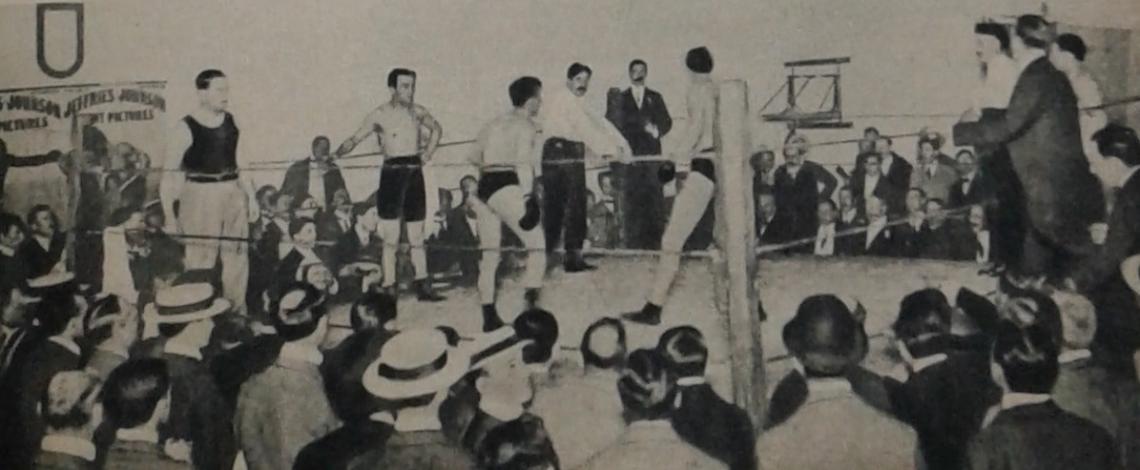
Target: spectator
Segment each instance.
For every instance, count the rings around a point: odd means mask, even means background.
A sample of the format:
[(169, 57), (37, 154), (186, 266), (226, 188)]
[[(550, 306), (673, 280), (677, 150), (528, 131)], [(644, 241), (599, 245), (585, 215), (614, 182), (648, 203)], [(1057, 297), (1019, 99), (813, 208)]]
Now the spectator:
[(341, 189), (333, 193), (328, 210), (324, 211), (321, 218), (318, 222), (318, 240), (325, 241), (334, 241), (338, 239), (344, 234), (350, 232), (354, 225), (353, 204), (346, 190)]
[[(881, 137), (876, 140), (873, 152), (879, 154), (881, 169), (880, 174), (885, 177), (892, 187), (900, 192), (908, 188), (914, 169), (910, 163), (893, 151), (893, 140), (889, 137)], [(857, 169), (865, 169), (865, 162), (868, 154), (864, 154), (857, 157)]]
[(858, 224), (859, 213), (862, 211), (856, 204), (856, 200), (853, 194), (853, 189), (849, 186), (843, 186), (838, 191), (837, 202), (838, 200), (838, 218), (837, 222), (845, 228), (849, 228)]
[(477, 455), (481, 468), (492, 470), (535, 469), (559, 469), (559, 461), (550, 444), (550, 439), (542, 425), (542, 419), (532, 415), (524, 415), (523, 417), (497, 426), (488, 433)]
[[(863, 164), (864, 170), (861, 174), (855, 175), (850, 185), (856, 208), (865, 209), (867, 198), (874, 197), (886, 203), (888, 213), (893, 214), (902, 213), (902, 200), (903, 196), (902, 189), (908, 186), (896, 186), (889, 177), (883, 175), (880, 155), (875, 153), (868, 153), (863, 156)], [(863, 216), (867, 217), (864, 211)]]
[(622, 228), (620, 224), (622, 217), (617, 211), (616, 193), (613, 186), (612, 174), (608, 172), (598, 173), (598, 184), (602, 195), (600, 201), (590, 206), (588, 213), (590, 224), (590, 238), (592, 246), (598, 248), (616, 248), (621, 246), (621, 235)]
[(975, 252), (975, 259), (980, 263), (985, 264), (990, 262), (992, 241), (984, 206), (978, 205), (970, 206), (968, 217), (968, 222), (973, 238), (976, 242), (974, 246)]
[(750, 160), (750, 164), (754, 173), (753, 180), (753, 191), (758, 194), (762, 190), (773, 190), (775, 185), (775, 153), (765, 146), (752, 155)]
[(940, 138), (923, 136), (919, 141), (918, 165), (916, 171), (912, 172), (908, 187), (922, 188), (929, 198), (945, 201), (948, 199), (951, 189), (958, 180), (959, 176), (952, 162), (948, 164), (940, 159), (946, 156), (941, 154), (935, 148)]
[(816, 214), (819, 200), (830, 199), (837, 185), (837, 179), (820, 165), (807, 160), (809, 144), (805, 136), (793, 132), (787, 137), (783, 151), (786, 163), (775, 171), (774, 193), (777, 205), (781, 212), (780, 216), (788, 225), (788, 235), (790, 239), (810, 238), (817, 225)]
[(1108, 431), (1117, 441), (1128, 433), (1123, 432), (1122, 424), (1128, 419), (1127, 410), (1118, 409), (1115, 402), (1115, 386), (1107, 368), (1093, 360), (1090, 348), (1097, 328), (1095, 309), (1089, 300), (1079, 295), (1066, 292), (1056, 292), (1051, 296), (1051, 300), (1035, 307), (1039, 309), (1056, 309), (1061, 321), (1061, 342), (1058, 357), (1059, 371), (1057, 381), (1052, 390), (1054, 400), (1061, 408), (1096, 424)]
[(368, 292), (379, 283), (383, 274), (380, 263), (383, 241), (379, 239), (376, 233), (379, 221), (375, 204), (357, 204), (354, 209), (354, 224), (352, 230), (341, 235), (332, 249), (328, 262), (330, 267), (335, 271), (342, 287), (342, 292), (345, 299), (354, 299), (362, 293)]
[(705, 374), (708, 358), (708, 351), (702, 334), (695, 327), (683, 326), (669, 329), (661, 335), (656, 349), (664, 358), (666, 366), (676, 378), (678, 398), (677, 405), (672, 413), (673, 428), (682, 439), (727, 465), (731, 470), (751, 470), (757, 468), (754, 454), (755, 436), (750, 419), (745, 411), (720, 397), (707, 382)]
[(781, 243), (789, 239), (789, 234), (788, 225), (776, 215), (779, 213), (774, 193), (763, 191), (758, 196), (758, 215), (756, 219), (756, 236), (758, 237), (760, 245), (768, 245)]
[(306, 218), (314, 221), (323, 216), (323, 211), (322, 207), (313, 196), (307, 194), (293, 199), (294, 205), (292, 208), (293, 218)]
[(1050, 394), (1059, 374), (1058, 349), (1053, 333), (1043, 324), (1031, 324), (1023, 328), (1004, 320), (998, 327), (992, 355), (996, 381), (1004, 389), (1000, 407), (990, 422), (970, 441), (968, 468), (981, 470), (992, 469), (1031, 469), (1040, 470), (1086, 468), (1118, 469), (1119, 458), (1116, 445), (1106, 430), (1059, 407)]
[[(477, 180), (472, 176), (468, 175), (461, 180), (460, 185), (463, 192), (463, 198), (460, 204), (454, 208), (450, 209), (447, 215), (447, 232), (440, 235), (440, 240), (448, 245), (472, 249), (479, 248), (477, 217), (474, 205), (477, 201)], [(474, 285), (477, 280), (479, 270), (480, 252), (472, 250), (465, 251), (454, 251), (450, 254), (457, 259), (462, 278), (460, 282), (464, 285)], [(510, 229), (502, 231), (504, 238), (515, 237)]]
[(255, 196), (258, 203), (258, 207), (259, 215), (257, 224), (262, 227), (271, 220), (274, 214), (273, 207), (274, 203), (272, 202), (278, 192), (277, 188), (272, 185), (263, 185), (256, 191)]
[(967, 149), (963, 149), (958, 152), (956, 156), (959, 179), (950, 189), (947, 208), (953, 209), (970, 205), (977, 205), (982, 204), (989, 205), (994, 203), (990, 199), (994, 197), (993, 181), (987, 175), (979, 170), (976, 163), (976, 157), (973, 152)]
[(106, 457), (105, 468), (121, 470), (188, 470), (192, 468), (188, 462), (175, 460), (168, 455), (159, 439), (159, 428), (169, 420), (171, 393), (170, 377), (166, 364), (160, 359), (140, 359), (122, 364), (110, 374), (103, 390), (102, 403), (107, 418), (117, 429), (116, 438)]
[(25, 238), (23, 222), (15, 215), (0, 212), (0, 298), (6, 298), (10, 296), (13, 290), (19, 287), (25, 281), (21, 277), (21, 265), (16, 257), (16, 253)]
[(807, 382), (807, 401), (787, 421), (764, 433), (757, 443), (756, 452), (761, 468), (789, 468), (818, 469), (845, 468), (909, 468), (922, 464), (922, 457), (915, 451), (916, 435), (907, 426), (876, 410), (855, 395), (844, 374), (858, 356), (858, 323), (845, 303), (831, 295), (810, 296), (800, 304), (793, 319), (784, 327), (783, 336), (786, 347), (803, 366)]
[(630, 354), (627, 364), (617, 387), (630, 426), (621, 438), (609, 447), (593, 457), (581, 468), (591, 470), (628, 468), (683, 469), (724, 469), (725, 465), (687, 443), (674, 431), (670, 421), (677, 392), (675, 380), (665, 365), (665, 360), (656, 350), (637, 350)]
[(961, 261), (967, 260), (972, 261), (976, 259), (976, 241), (969, 228), (963, 225), (961, 221), (947, 217), (945, 213), (942, 199), (932, 198), (926, 201), (927, 224), (929, 229), (926, 241), (922, 247), (921, 256), (930, 259), (956, 260)]
[(850, 245), (849, 241), (851, 237), (837, 238), (838, 231), (836, 222), (835, 222), (837, 207), (833, 201), (829, 200), (823, 200), (818, 204), (817, 213), (818, 227), (816, 231), (814, 247), (812, 253), (817, 256), (822, 256), (827, 257), (837, 255), (844, 255), (849, 254), (849, 250), (845, 249), (845, 245)]
[(241, 388), (234, 422), (238, 440), (250, 470), (292, 469), (297, 454), (304, 445), (323, 436), (338, 427), (339, 423), (325, 394), (325, 387), (319, 368), (323, 361), (323, 355), (317, 347), (325, 341), (328, 330), (324, 294), (311, 284), (295, 283), (285, 290), (274, 312), (274, 326), (279, 337), (285, 341), (274, 364), (248, 380)]
[(316, 249), (318, 242), (316, 224), (313, 219), (299, 217), (290, 222), (288, 232), (291, 242), (280, 245), (279, 250), (281, 260), (277, 268), (274, 287), (280, 288), (299, 280), (301, 268), (307, 265), (317, 263), (323, 263), (323, 259), (317, 254)]
[(905, 204), (906, 212), (906, 223), (896, 227), (898, 256), (906, 258), (918, 258), (924, 250), (930, 236), (930, 230), (926, 220), (926, 213), (925, 208), (927, 200), (925, 192), (920, 188), (912, 188), (906, 192)]
[(396, 333), (397, 304), (395, 298), (381, 293), (369, 292), (359, 297), (350, 309), (350, 322), (353, 333), (325, 354), (325, 360), (321, 367), (331, 405), (341, 419), (347, 422), (367, 420), (368, 416), (382, 410), (380, 404), (368, 394), (361, 383), (361, 379), (371, 358), (377, 357), (383, 344)]
[(330, 155), (330, 140), (324, 136), (317, 136), (312, 142), (312, 154), (306, 159), (293, 163), (286, 172), (280, 191), (293, 197), (294, 200), (303, 200), (305, 195), (312, 195), (320, 208), (332, 208), (336, 207), (334, 199), (336, 192), (343, 190), (347, 191), (345, 182), (338, 167)]
[[(888, 226), (887, 211), (886, 206), (882, 200), (875, 196), (870, 196), (865, 203), (865, 210), (867, 221), (865, 226), (866, 231), (863, 237), (863, 242), (859, 247), (859, 254), (867, 256), (889, 257), (897, 254), (896, 236), (894, 236), (895, 228)], [(869, 165), (874, 159), (868, 159)]]
[(1000, 399), (1000, 391), (991, 379), (988, 358), (981, 351), (961, 351), (955, 348), (956, 341), (951, 335), (952, 311), (943, 293), (935, 289), (925, 289), (909, 294), (902, 300), (897, 318), (892, 327), (896, 339), (895, 345), (903, 361), (905, 380), (901, 383), (887, 379), (894, 414), (917, 431), (922, 452), (930, 470), (956, 470), (964, 467), (967, 442), (979, 431), (988, 408)]
[(30, 236), (25, 239), (17, 250), (16, 256), (24, 272), (24, 281), (29, 279), (43, 276), (53, 272), (61, 272), (65, 269), (63, 256), (66, 245), (66, 239), (60, 229), (57, 217), (47, 205), (37, 205), (30, 210), (27, 216), (27, 225), (30, 230)]
[(39, 449), (34, 466), (37, 470), (95, 470), (97, 448), (93, 442), (96, 430), (103, 420), (103, 407), (98, 401), (100, 386), (98, 379), (80, 371), (65, 371), (52, 377), (42, 393), (40, 407), (43, 411), (43, 419), (48, 433), (31, 449)]

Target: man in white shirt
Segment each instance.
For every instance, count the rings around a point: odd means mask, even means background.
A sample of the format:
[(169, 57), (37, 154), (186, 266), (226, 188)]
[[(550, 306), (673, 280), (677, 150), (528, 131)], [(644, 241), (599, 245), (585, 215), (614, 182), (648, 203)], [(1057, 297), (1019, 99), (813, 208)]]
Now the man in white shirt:
[(566, 87), (554, 87), (545, 106), (543, 129), (546, 138), (542, 153), (543, 223), (548, 254), (559, 247), (565, 225), (564, 245), (566, 252), (564, 263), (566, 272), (580, 272), (595, 269), (586, 263), (581, 253), (586, 237), (586, 212), (585, 149), (589, 148), (592, 153), (605, 157), (622, 157), (632, 154), (628, 143), (611, 123), (587, 110), (584, 98), (593, 71), (585, 64), (575, 63), (568, 68)]
[(836, 254), (836, 228), (835, 217), (837, 210), (835, 203), (829, 199), (821, 201), (818, 205), (817, 216), (819, 221), (813, 253), (818, 256), (832, 256)]

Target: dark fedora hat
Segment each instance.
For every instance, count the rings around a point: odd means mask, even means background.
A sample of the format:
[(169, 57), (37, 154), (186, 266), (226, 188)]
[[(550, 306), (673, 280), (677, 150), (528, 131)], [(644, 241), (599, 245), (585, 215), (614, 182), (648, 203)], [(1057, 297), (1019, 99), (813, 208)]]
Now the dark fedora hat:
[(843, 373), (848, 367), (861, 361), (867, 350), (867, 340), (865, 332), (847, 303), (834, 295), (825, 294), (810, 296), (801, 302), (793, 319), (786, 324), (783, 330), (783, 340), (789, 352), (798, 359), (806, 371), (822, 375), (838, 375)]

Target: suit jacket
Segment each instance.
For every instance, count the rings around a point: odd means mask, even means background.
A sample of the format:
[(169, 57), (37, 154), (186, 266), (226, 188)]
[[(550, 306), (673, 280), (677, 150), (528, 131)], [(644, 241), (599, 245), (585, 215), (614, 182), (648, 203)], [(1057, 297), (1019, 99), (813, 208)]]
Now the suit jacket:
[[(638, 107), (631, 88), (627, 88), (607, 104), (606, 117), (621, 133), (629, 144), (633, 155), (661, 155), (661, 147), (660, 138), (669, 133), (672, 127), (672, 119), (669, 113), (665, 102), (661, 94), (647, 87), (644, 92), (642, 106)], [(657, 127), (660, 135), (657, 139), (650, 134), (645, 129), (647, 123), (651, 123)]]
[(1082, 146), (1076, 97), (1066, 76), (1052, 65), (1047, 58), (1041, 57), (1028, 65), (1019, 77), (1006, 113), (995, 117), (985, 117), (977, 122), (958, 123), (953, 128), (954, 145), (1007, 145), (1014, 168), (1025, 192), (1029, 219), (1035, 229), (1055, 243), (1070, 247), (1079, 247), (1088, 240), (1087, 228), (1090, 223), (1102, 219), (1105, 211), (1103, 195), (1096, 177), (1091, 173)]
[(1104, 245), (1092, 256), (1088, 257), (1074, 275), (1074, 279), (1084, 292), (1107, 286), (1127, 289), (1120, 272), (1120, 263), (1129, 256), (1140, 252), (1140, 175), (1140, 171), (1132, 175), (1117, 194), (1113, 209), (1108, 221), (1109, 230)]
[[(286, 172), (280, 191), (281, 193), (291, 195), (296, 201), (303, 195), (310, 194), (309, 182), (311, 158), (292, 163)], [(333, 162), (329, 162), (329, 168), (323, 175), (324, 182), (325, 198), (322, 207), (330, 207), (332, 203), (332, 197), (337, 190), (346, 189), (346, 184), (337, 165)]]
[(45, 434), (44, 422), (39, 411), (40, 404), (52, 378), (59, 372), (77, 370), (81, 367), (81, 357), (50, 339), (45, 338), (35, 342), (18, 371), (19, 377), (16, 387), (17, 395), (17, 411), (16, 420), (11, 424), (21, 431), (22, 439), (12, 444), (19, 447), (13, 455), (17, 458), (7, 461), (15, 463), (11, 468), (22, 469), (32, 462)]
[(922, 258), (947, 260), (970, 261), (975, 260), (978, 247), (977, 239), (973, 232), (956, 220), (948, 219), (940, 227), (929, 229), (926, 242), (921, 253)]
[(23, 241), (16, 251), (16, 257), (23, 269), (25, 280), (49, 274), (55, 266), (61, 262), (66, 246), (64, 234), (56, 232), (51, 239), (48, 251), (31, 235)]
[(782, 216), (788, 223), (791, 238), (811, 237), (817, 225), (816, 215), (819, 202), (824, 199), (829, 199), (837, 184), (836, 178), (820, 165), (810, 161), (804, 161), (794, 177), (790, 174), (787, 165), (782, 165), (775, 170), (775, 181), (774, 190), (777, 207)]
[(925, 169), (925, 167), (919, 167), (912, 172), (908, 188), (919, 188), (923, 190), (928, 198), (941, 200), (945, 203), (949, 198), (951, 189), (959, 179), (957, 170), (953, 166), (945, 165), (940, 163), (935, 166), (935, 172), (932, 177)]
[(1019, 406), (1000, 411), (992, 423), (978, 434), (969, 444), (967, 468), (974, 470), (1007, 469), (1064, 470), (1080, 468), (1086, 469), (1119, 469), (1119, 459), (1116, 444), (1106, 430), (1087, 420), (1062, 409), (1051, 401), (1040, 404)]
[[(898, 186), (889, 179), (881, 176), (877, 181), (872, 193), (886, 204), (888, 213), (892, 215), (899, 214), (905, 212), (905, 205), (906, 185)], [(850, 185), (855, 205), (859, 214), (865, 216), (865, 205), (866, 199), (864, 195), (867, 183), (865, 175), (858, 175), (853, 177)]]
[(640, 421), (632, 423), (619, 441), (587, 461), (581, 468), (585, 470), (600, 470), (642, 468), (650, 468), (664, 470), (702, 470), (727, 469), (726, 465), (684, 441), (674, 430), (667, 420), (659, 421)]
[(755, 470), (756, 466), (754, 450), (755, 440), (755, 433), (749, 417), (745, 411), (721, 398), (708, 384), (680, 386), (681, 404), (673, 413), (672, 418), (673, 428), (684, 440), (724, 463), (732, 470)]
[(125, 441), (121, 439), (115, 441), (108, 453), (104, 468), (119, 470), (192, 470), (191, 464), (174, 460), (168, 457), (160, 445), (156, 443), (141, 441)]
[(342, 228), (336, 214), (335, 210), (328, 210), (322, 212), (317, 223), (318, 240), (325, 241), (336, 241), (344, 234), (352, 231), (355, 219), (350, 213), (348, 228), (346, 230)]
[(948, 337), (944, 344), (919, 360), (937, 361), (940, 356), (945, 359), (912, 373), (905, 383), (899, 383), (890, 378), (886, 379), (894, 415), (914, 428), (918, 434), (920, 446), (930, 470), (957, 470), (963, 467), (968, 442), (980, 429), (988, 409), (1000, 401), (1001, 391), (991, 380), (989, 358), (985, 354), (956, 352), (950, 348)]
[[(891, 185), (902, 190), (908, 189), (914, 169), (912, 164), (904, 159), (896, 153), (892, 152), (893, 160), (888, 169), (886, 161), (882, 162), (882, 169), (886, 178)], [(852, 173), (852, 180), (861, 178), (864, 172), (863, 167), (865, 159), (860, 155), (856, 159), (856, 167)]]
[(358, 458), (365, 455), (375, 458), (381, 457), (386, 443), (394, 431), (392, 424), (365, 419), (350, 423), (305, 446), (298, 455), (293, 467), (294, 470), (350, 470), (371, 468), (362, 465)]
[(930, 228), (924, 220), (921, 224), (919, 228), (915, 229), (909, 222), (895, 227), (897, 255), (906, 258), (919, 258), (923, 253), (930, 237)]
[(1105, 429), (1118, 441), (1125, 436), (1121, 423), (1129, 418), (1117, 408), (1115, 393), (1117, 387), (1107, 369), (1088, 358), (1062, 362), (1057, 381), (1053, 389), (1053, 399), (1060, 408), (1088, 420)]
[(947, 208), (955, 208), (973, 205), (989, 203), (995, 194), (994, 182), (989, 175), (980, 171), (976, 171), (968, 189), (965, 188), (965, 178), (959, 178), (951, 187), (947, 204)]
[(860, 234), (853, 234), (843, 235), (840, 233), (859, 227), (862, 223), (859, 219), (855, 219), (852, 223), (844, 223), (837, 220), (836, 225), (837, 238), (836, 236), (834, 256), (857, 256), (861, 251), (860, 247), (863, 239)]
[(888, 225), (881, 230), (869, 244), (867, 242), (866, 233), (858, 238), (858, 243), (859, 254), (865, 256), (888, 257), (897, 256), (898, 248), (895, 232), (897, 228)]

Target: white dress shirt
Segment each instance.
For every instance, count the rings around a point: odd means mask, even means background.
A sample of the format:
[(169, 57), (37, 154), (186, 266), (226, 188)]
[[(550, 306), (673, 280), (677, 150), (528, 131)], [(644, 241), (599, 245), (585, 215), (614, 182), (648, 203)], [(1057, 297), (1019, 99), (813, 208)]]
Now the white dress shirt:
[(822, 256), (830, 256), (834, 254), (834, 245), (836, 234), (836, 228), (834, 223), (822, 225), (817, 229), (817, 233), (814, 254)]
[(645, 90), (645, 85), (632, 85), (630, 89), (635, 102), (638, 109), (641, 109), (643, 106)]
[(871, 219), (867, 228), (865, 244), (865, 248), (870, 248), (873, 242), (886, 227), (887, 220), (884, 216), (883, 218)]
[(975, 106), (979, 111), (985, 108), (1006, 109), (1009, 104), (1021, 70), (1013, 59), (1003, 54), (998, 54), (987, 63), (986, 67), (987, 71), (975, 99)]
[(622, 149), (628, 149), (628, 145), (614, 126), (604, 119), (596, 116), (586, 108), (584, 97), (575, 96), (566, 86), (557, 86), (543, 105), (543, 131), (546, 138), (561, 138), (566, 140), (584, 143), (593, 152), (600, 155), (618, 155)]
[(308, 193), (317, 201), (318, 205), (324, 208), (326, 204), (326, 189), (324, 183), (324, 178), (325, 170), (320, 167), (317, 162), (315, 157), (311, 157), (309, 163), (309, 189)]
[(873, 176), (867, 173), (864, 180), (863, 195), (864, 199), (874, 196), (875, 190), (882, 175), (877, 175)]

